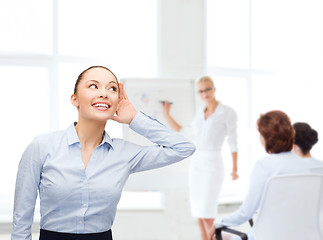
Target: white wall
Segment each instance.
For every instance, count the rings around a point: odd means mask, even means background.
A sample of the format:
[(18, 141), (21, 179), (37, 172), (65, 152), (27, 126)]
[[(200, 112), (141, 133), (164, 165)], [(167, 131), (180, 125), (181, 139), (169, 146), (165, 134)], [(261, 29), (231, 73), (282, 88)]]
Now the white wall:
[[(203, 74), (205, 70), (205, 20), (205, 5), (204, 1), (198, 0), (161, 0), (159, 3), (160, 10), (159, 11), (159, 37), (159, 67), (158, 71), (159, 77), (166, 78), (196, 78)], [(148, 211), (131, 211), (121, 210), (117, 212), (116, 220), (113, 229), (114, 235), (116, 239), (125, 240), (144, 240), (148, 239), (161, 240), (194, 240), (199, 239), (199, 232), (196, 220), (190, 216), (189, 200), (186, 192), (167, 192), (165, 195), (164, 210)]]
[(159, 34), (160, 38), (159, 47), (159, 73), (160, 77), (169, 77), (188, 78), (190, 79), (199, 77), (205, 71), (205, 62), (206, 58), (205, 53), (206, 34), (205, 17), (205, 0), (160, 0), (160, 10), (159, 22), (160, 30)]
[(183, 192), (170, 192), (165, 195), (164, 203), (165, 207), (165, 210), (135, 211), (129, 211), (121, 210), (117, 212), (116, 220), (112, 229), (113, 233), (115, 239), (124, 240), (148, 240), (152, 239), (157, 240), (195, 240), (199, 238), (199, 232), (195, 220), (190, 216), (189, 209), (189, 204), (187, 194)]

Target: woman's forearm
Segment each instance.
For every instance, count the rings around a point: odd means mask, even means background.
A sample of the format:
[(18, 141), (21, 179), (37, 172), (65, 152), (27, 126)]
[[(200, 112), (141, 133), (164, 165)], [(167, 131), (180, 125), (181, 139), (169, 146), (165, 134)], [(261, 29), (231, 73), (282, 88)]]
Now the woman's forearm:
[(178, 132), (181, 130), (182, 126), (178, 123), (176, 121), (170, 114), (166, 114), (165, 117), (169, 124), (170, 124), (171, 128)]

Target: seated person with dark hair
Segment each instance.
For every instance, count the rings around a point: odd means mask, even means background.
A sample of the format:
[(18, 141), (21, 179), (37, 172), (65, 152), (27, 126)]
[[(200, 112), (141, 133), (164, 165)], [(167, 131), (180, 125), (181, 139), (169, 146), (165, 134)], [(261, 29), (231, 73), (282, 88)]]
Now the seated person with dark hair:
[(306, 123), (302, 122), (298, 122), (293, 124), (293, 126), (295, 130), (295, 141), (293, 149), (293, 152), (300, 157), (306, 159), (311, 167), (323, 167), (323, 161), (318, 160), (312, 157), (310, 151), (314, 145), (318, 142), (318, 134), (316, 130), (312, 129), (310, 125)]

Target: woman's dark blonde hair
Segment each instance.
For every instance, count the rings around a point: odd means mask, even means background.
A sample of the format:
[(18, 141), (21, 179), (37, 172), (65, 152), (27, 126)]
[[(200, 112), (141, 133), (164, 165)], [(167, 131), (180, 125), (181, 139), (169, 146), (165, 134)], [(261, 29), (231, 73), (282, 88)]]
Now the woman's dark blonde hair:
[(211, 77), (209, 76), (202, 76), (202, 77), (198, 79), (197, 83), (200, 84), (198, 83), (209, 82), (211, 83), (213, 88), (215, 87), (214, 84), (214, 83)]

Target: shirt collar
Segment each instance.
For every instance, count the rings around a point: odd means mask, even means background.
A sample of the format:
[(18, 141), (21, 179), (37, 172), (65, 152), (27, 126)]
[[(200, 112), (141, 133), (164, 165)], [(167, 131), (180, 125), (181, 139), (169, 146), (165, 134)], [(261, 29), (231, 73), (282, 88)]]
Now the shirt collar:
[[(66, 132), (67, 132), (67, 136), (68, 144), (69, 146), (74, 144), (76, 143), (80, 143), (80, 141), (76, 131), (75, 126), (76, 123), (72, 123), (67, 129)], [(106, 143), (113, 148), (113, 142), (109, 135), (108, 135), (106, 131), (104, 131), (103, 138), (103, 139), (100, 145)]]
[(106, 131), (104, 131), (102, 143), (101, 144), (107, 143), (107, 144), (113, 148), (114, 148), (112, 139), (110, 137)]
[(224, 111), (224, 107), (222, 103), (222, 102), (219, 101), (216, 111), (219, 111), (217, 112), (222, 113)]
[[(219, 101), (218, 106), (216, 108), (214, 113), (218, 113), (216, 114), (221, 113), (224, 111), (224, 106), (221, 101)], [(206, 105), (204, 105), (200, 110), (203, 114), (206, 108)]]

